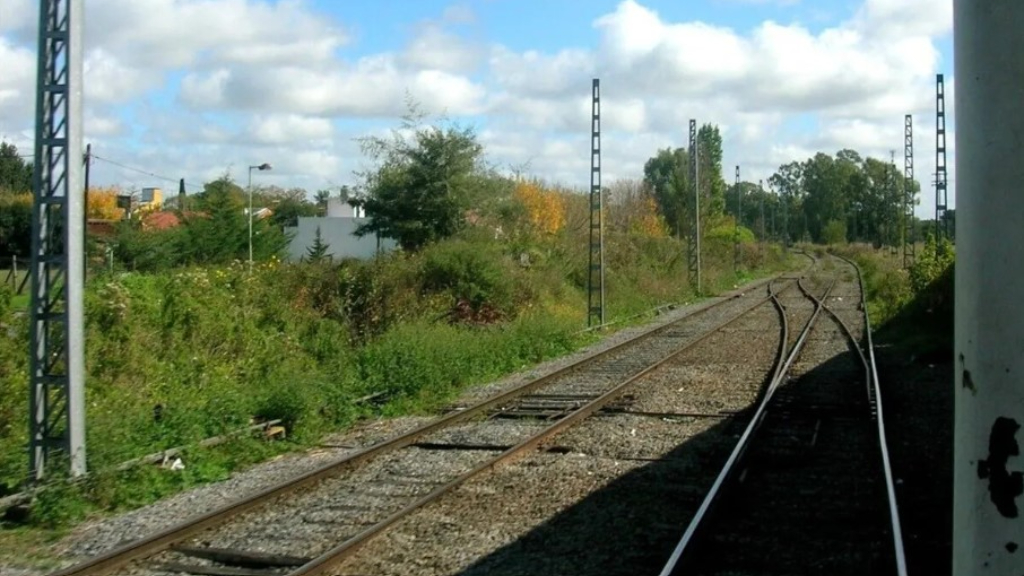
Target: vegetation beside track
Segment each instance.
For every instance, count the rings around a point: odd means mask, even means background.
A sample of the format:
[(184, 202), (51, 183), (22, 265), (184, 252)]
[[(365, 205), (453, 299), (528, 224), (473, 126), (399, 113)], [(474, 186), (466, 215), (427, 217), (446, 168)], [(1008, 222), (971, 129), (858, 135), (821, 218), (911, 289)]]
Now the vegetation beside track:
[[(413, 253), (397, 253), (362, 262), (284, 264), (274, 261), (259, 264), (251, 276), (244, 264), (93, 276), (87, 287), (87, 409), (90, 476), (86, 482), (57, 485), (34, 500), (29, 522), (44, 529), (65, 527), (92, 514), (135, 507), (195, 484), (223, 478), (233, 469), (316, 441), (325, 433), (344, 429), (362, 418), (429, 411), (446, 403), (468, 384), (486, 381), (576, 349), (598, 338), (596, 333), (579, 333), (585, 322), (585, 244), (581, 234), (515, 247), (472, 230)], [(612, 234), (608, 240), (608, 321), (622, 319), (659, 304), (694, 299), (686, 285), (682, 245), (675, 239)], [(19, 490), (27, 468), (27, 319), (0, 287), (0, 492)], [(183, 471), (148, 465), (111, 473), (118, 463), (172, 447), (196, 445), (201, 439), (245, 427), (253, 420), (282, 419), (288, 429), (287, 441), (270, 443), (248, 438), (214, 448), (185, 450)], [(732, 271), (732, 242), (709, 243), (704, 274), (707, 292), (717, 292), (784, 265), (780, 250), (745, 244), (741, 272)]]
[(920, 248), (912, 265), (904, 269), (901, 256), (859, 245), (851, 245), (833, 249), (838, 253), (851, 258), (860, 266), (865, 281), (870, 317), (878, 337), (884, 343), (902, 346), (919, 354), (946, 351), (952, 354), (953, 338), (954, 274), (955, 253), (952, 245), (946, 240), (937, 245), (931, 239)]

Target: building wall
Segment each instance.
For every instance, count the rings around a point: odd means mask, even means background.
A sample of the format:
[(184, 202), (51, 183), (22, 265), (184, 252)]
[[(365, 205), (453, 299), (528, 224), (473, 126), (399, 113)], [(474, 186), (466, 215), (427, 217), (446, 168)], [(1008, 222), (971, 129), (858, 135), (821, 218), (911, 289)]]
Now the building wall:
[[(308, 255), (308, 250), (314, 243), (317, 227), (320, 226), (321, 240), (328, 245), (328, 252), (336, 260), (349, 257), (365, 259), (373, 257), (378, 251), (378, 239), (372, 235), (359, 238), (353, 234), (358, 225), (368, 220), (364, 218), (338, 217), (327, 217), (299, 217), (297, 227), (286, 228), (286, 232), (293, 235), (287, 252), (291, 260), (298, 260)], [(397, 245), (393, 240), (382, 238), (380, 242), (380, 250), (385, 251), (394, 249)]]
[(363, 209), (354, 207), (343, 201), (339, 198), (333, 197), (327, 201), (327, 217), (333, 217), (356, 218), (364, 218), (365, 214)]

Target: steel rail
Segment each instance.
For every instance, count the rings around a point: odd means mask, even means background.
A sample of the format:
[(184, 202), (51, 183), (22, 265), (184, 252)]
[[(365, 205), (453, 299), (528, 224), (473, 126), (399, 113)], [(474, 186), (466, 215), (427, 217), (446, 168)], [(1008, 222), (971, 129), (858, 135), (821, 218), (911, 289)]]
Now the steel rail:
[[(675, 570), (683, 554), (694, 541), (697, 534), (722, 491), (725, 484), (733, 475), (736, 464), (747, 450), (753, 437), (763, 421), (767, 407), (774, 394), (802, 349), (813, 326), (823, 307), (822, 302), (807, 291), (799, 279), (797, 283), (803, 292), (815, 302), (815, 308), (789, 353), (767, 388), (754, 414), (715, 480), (660, 573), (660, 576), (670, 576)], [(835, 284), (834, 278), (824, 293), (824, 299), (828, 296)], [(781, 341), (784, 348), (788, 343), (788, 336)]]
[(527, 450), (540, 446), (567, 428), (588, 417), (618, 397), (632, 384), (721, 330), (742, 319), (756, 309), (776, 299), (776, 294), (771, 294), (748, 307), (738, 314), (711, 329), (618, 384), (590, 402), (571, 412), (557, 422), (491, 459), (482, 463), (429, 493), (378, 523), (366, 529), (294, 571), (290, 572), (286, 576), (318, 576), (348, 557), (373, 538), (420, 508), (437, 500), (455, 488), (484, 472), (493, 469), (499, 465), (511, 462), (515, 457), (523, 455)]
[(691, 311), (681, 318), (640, 334), (604, 350), (590, 354), (569, 365), (454, 413), (448, 414), (401, 435), (378, 443), (273, 486), (204, 514), (186, 520), (159, 532), (127, 544), (73, 566), (54, 572), (50, 576), (91, 576), (111, 571), (131, 562), (157, 554), (196, 534), (223, 524), (243, 513), (256, 508), (275, 498), (314, 484), (384, 454), (409, 446), (424, 436), (472, 418), (527, 394), (591, 363), (647, 339), (731, 301), (752, 290), (756, 290), (776, 280), (780, 274), (725, 293), (717, 302), (710, 302)]
[(826, 310), (834, 317), (847, 333), (857, 350), (866, 370), (870, 396), (874, 399), (879, 446), (885, 477), (891, 528), (892, 529), (894, 553), (897, 566), (897, 576), (907, 576), (907, 567), (900, 519), (891, 463), (888, 448), (883, 414), (880, 384), (876, 365), (869, 313), (867, 305), (862, 272), (857, 264), (844, 256), (834, 255), (849, 264), (856, 270), (861, 294), (861, 305), (865, 325), (867, 358), (847, 325), (836, 313), (826, 306)]

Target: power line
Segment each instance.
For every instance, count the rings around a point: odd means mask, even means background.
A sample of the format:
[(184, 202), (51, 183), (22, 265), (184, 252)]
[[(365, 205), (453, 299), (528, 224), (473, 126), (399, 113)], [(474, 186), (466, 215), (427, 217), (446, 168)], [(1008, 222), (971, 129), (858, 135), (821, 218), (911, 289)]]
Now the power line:
[[(154, 178), (165, 181), (175, 183), (175, 184), (179, 183), (180, 179), (160, 175), (143, 169), (137, 168), (112, 160), (100, 156), (95, 154), (91, 154), (93, 159), (102, 161), (115, 166)], [(199, 189), (203, 189), (203, 186), (186, 181), (186, 186)]]

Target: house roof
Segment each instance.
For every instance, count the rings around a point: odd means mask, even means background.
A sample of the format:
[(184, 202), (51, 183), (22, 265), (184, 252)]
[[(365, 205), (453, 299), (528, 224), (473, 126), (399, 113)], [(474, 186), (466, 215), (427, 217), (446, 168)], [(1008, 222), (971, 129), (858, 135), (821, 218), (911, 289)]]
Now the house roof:
[(159, 211), (147, 214), (143, 219), (142, 224), (144, 228), (155, 230), (163, 230), (176, 227), (180, 224), (180, 220), (175, 212), (167, 211)]

